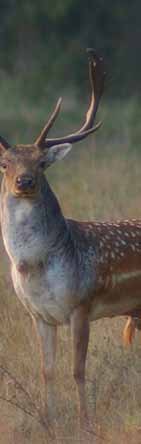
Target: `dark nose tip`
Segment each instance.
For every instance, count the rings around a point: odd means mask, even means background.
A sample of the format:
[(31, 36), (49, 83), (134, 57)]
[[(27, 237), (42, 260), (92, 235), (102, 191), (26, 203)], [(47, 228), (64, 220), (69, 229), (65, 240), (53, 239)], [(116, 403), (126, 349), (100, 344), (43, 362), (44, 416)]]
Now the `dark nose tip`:
[(19, 190), (27, 190), (33, 188), (35, 184), (35, 178), (34, 180), (33, 176), (29, 175), (19, 175), (16, 179), (16, 184)]

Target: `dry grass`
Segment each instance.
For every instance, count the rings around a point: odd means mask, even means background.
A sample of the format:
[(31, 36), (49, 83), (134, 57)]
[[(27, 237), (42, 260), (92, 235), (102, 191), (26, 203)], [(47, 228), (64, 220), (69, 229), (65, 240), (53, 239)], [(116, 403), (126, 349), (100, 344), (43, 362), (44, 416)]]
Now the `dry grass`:
[[(88, 434), (82, 438), (82, 443), (113, 444), (117, 442), (131, 444), (140, 444), (141, 422), (141, 393), (140, 374), (141, 352), (141, 338), (138, 334), (131, 350), (123, 349), (122, 340), (123, 319), (106, 320), (91, 324), (91, 337), (87, 365), (87, 391), (90, 416), (95, 423), (95, 435)], [(82, 219), (107, 219), (137, 217), (141, 217), (140, 200), (141, 192), (140, 169), (140, 154), (128, 148), (128, 141), (123, 145), (113, 139), (113, 146), (103, 146), (97, 139), (96, 146), (91, 138), (85, 148), (81, 146), (75, 148), (69, 158), (49, 171), (49, 179), (60, 199), (61, 204), (67, 216)], [(70, 332), (68, 327), (62, 327), (59, 332), (60, 338), (58, 348), (56, 380), (56, 399), (58, 418), (54, 427), (55, 433), (55, 439), (51, 438), (43, 425), (38, 423), (38, 416), (34, 410), (33, 418), (23, 411), (32, 408), (24, 393), (19, 391), (11, 377), (0, 371), (0, 396), (18, 400), (23, 409), (21, 410), (1, 400), (0, 426), (1, 444), (51, 443), (60, 444), (70, 444), (79, 442), (77, 424), (76, 396), (74, 383), (70, 374), (71, 360), (70, 348), (71, 344)], [(39, 366), (39, 356), (35, 336), (28, 316), (14, 294), (8, 272), (9, 266), (1, 243), (0, 291), (1, 295), (0, 309), (0, 364), (19, 380), (30, 395), (36, 407), (40, 409), (42, 388), (40, 383)]]

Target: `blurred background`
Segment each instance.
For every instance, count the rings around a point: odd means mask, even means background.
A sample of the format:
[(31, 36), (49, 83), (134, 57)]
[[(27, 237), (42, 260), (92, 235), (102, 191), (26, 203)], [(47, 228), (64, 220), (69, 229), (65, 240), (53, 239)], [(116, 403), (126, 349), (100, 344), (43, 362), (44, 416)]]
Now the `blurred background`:
[[(84, 65), (84, 52), (86, 47), (93, 47), (102, 52), (112, 72), (112, 82), (111, 95), (124, 96), (137, 94), (140, 87), (140, 76), (141, 62), (140, 58), (141, 42), (141, 31), (140, 20), (141, 6), (139, 0), (133, 2), (119, 0), (114, 2), (110, 1), (106, 2), (102, 0), (89, 0), (85, 3), (81, 0), (39, 1), (35, 0), (1, 0), (0, 7), (0, 65), (1, 73), (5, 74), (11, 79), (21, 81), (21, 87), (24, 91), (25, 83), (28, 79), (27, 90), (31, 99), (40, 99), (40, 95), (48, 92), (55, 87), (71, 88), (73, 85), (79, 89), (81, 95), (86, 83)], [(64, 85), (64, 79), (67, 79), (67, 84)], [(30, 83), (32, 81), (32, 89)]]
[[(103, 119), (103, 125), (95, 135), (74, 146), (68, 157), (47, 172), (49, 180), (59, 199), (64, 212), (68, 216), (83, 220), (127, 218), (141, 218), (140, 202), (141, 190), (140, 170), (141, 160), (140, 142), (141, 138), (141, 91), (140, 87), (141, 69), (141, 4), (139, 0), (132, 2), (128, 0), (109, 1), (99, 0), (23, 0), (0, 0), (0, 133), (12, 143), (29, 143), (34, 140), (45, 123), (59, 96), (63, 97), (62, 110), (52, 130), (52, 135), (62, 135), (78, 128), (82, 124), (89, 101), (89, 90), (88, 67), (86, 48), (93, 47), (104, 57), (107, 74), (104, 93), (96, 120)], [(11, 283), (9, 266), (1, 239), (0, 246), (1, 261), (0, 270), (0, 434), (1, 444), (53, 443), (39, 417), (42, 389), (40, 382), (40, 361), (34, 333), (30, 320), (15, 295)], [(122, 332), (126, 319), (106, 320), (92, 323), (87, 368), (87, 392), (90, 415), (95, 426), (97, 444), (124, 444), (140, 444), (141, 422), (141, 390), (140, 377), (141, 355), (141, 336), (137, 334), (133, 345), (129, 350), (124, 348), (122, 342)], [(75, 385), (70, 375), (71, 361), (70, 345), (71, 341), (69, 327), (62, 327), (59, 333), (59, 343), (57, 361), (57, 380), (56, 403), (58, 410), (58, 421), (55, 425), (55, 444), (78, 443)], [(95, 442), (95, 435), (89, 434), (81, 441), (88, 444)], [(21, 381), (19, 386), (15, 380)]]

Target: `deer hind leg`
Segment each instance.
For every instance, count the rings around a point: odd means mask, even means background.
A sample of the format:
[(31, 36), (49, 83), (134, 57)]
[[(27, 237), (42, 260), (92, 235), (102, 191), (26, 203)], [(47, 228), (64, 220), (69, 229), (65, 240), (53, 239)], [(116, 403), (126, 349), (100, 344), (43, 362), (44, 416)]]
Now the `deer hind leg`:
[(41, 361), (41, 374), (44, 386), (44, 394), (43, 401), (44, 409), (47, 413), (49, 410), (49, 416), (54, 416), (55, 404), (56, 404), (55, 399), (54, 385), (55, 363), (56, 354), (57, 334), (57, 327), (52, 325), (48, 325), (42, 318), (33, 319), (36, 330), (38, 340), (40, 349)]
[(71, 320), (71, 324), (73, 344), (73, 374), (77, 387), (78, 399), (79, 415), (80, 421), (80, 425), (84, 427), (84, 424), (88, 421), (86, 401), (85, 386), (85, 367), (89, 336), (89, 326), (88, 315), (86, 311), (85, 307), (79, 307), (74, 312)]
[(123, 333), (123, 341), (126, 346), (131, 345), (135, 335), (135, 331), (136, 329), (140, 331), (141, 331), (141, 316), (132, 316), (128, 317)]
[(135, 331), (136, 325), (134, 318), (133, 319), (130, 315), (130, 317), (128, 317), (126, 324), (123, 331), (123, 342), (125, 346), (127, 346), (131, 345), (135, 335)]

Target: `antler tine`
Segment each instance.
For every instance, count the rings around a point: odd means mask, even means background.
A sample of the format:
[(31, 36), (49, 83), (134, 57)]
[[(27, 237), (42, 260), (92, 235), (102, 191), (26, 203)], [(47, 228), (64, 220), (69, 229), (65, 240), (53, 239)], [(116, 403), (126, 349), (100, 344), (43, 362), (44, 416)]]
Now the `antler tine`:
[(89, 60), (89, 76), (92, 89), (92, 94), (90, 106), (87, 113), (86, 123), (85, 126), (87, 124), (87, 128), (85, 127), (86, 130), (88, 128), (92, 126), (95, 118), (99, 103), (104, 90), (104, 84), (106, 73), (104, 70), (104, 67), (103, 58), (98, 56), (94, 51), (93, 49), (88, 49), (87, 52), (88, 52)]
[(92, 88), (90, 105), (86, 115), (86, 120), (82, 127), (76, 132), (64, 137), (60, 138), (51, 139), (47, 138), (44, 141), (43, 147), (48, 148), (55, 144), (65, 143), (67, 142), (74, 143), (79, 141), (85, 138), (90, 134), (94, 132), (101, 126), (101, 121), (93, 127), (93, 125), (97, 110), (102, 93), (104, 88), (104, 84), (105, 74), (103, 64), (103, 59), (97, 55), (95, 53), (93, 49), (88, 49), (89, 63), (89, 72), (91, 87)]
[[(89, 77), (92, 91), (91, 94), (91, 99), (89, 108), (86, 114), (86, 119), (84, 124), (77, 133), (78, 134), (88, 130), (92, 128), (98, 107), (100, 99), (102, 95), (104, 88), (104, 82), (106, 73), (104, 72), (103, 65), (103, 58), (98, 56), (92, 48), (88, 48), (87, 50), (89, 62)], [(99, 129), (99, 124), (98, 127)]]
[(38, 137), (35, 142), (35, 144), (39, 146), (43, 146), (45, 142), (46, 138), (47, 135), (49, 131), (53, 125), (55, 121), (57, 116), (59, 113), (62, 101), (62, 98), (60, 97), (57, 102), (56, 106), (48, 121)]

